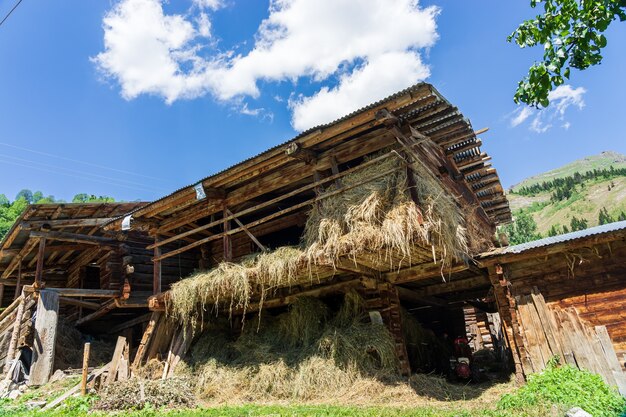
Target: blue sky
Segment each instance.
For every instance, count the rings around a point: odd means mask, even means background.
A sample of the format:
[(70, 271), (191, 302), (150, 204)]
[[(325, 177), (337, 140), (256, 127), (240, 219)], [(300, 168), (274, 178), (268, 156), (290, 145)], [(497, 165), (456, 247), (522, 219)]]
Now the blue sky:
[[(212, 0), (170, 0), (166, 5), (156, 0), (34, 2), (25, 0), (0, 29), (0, 192), (12, 198), (24, 187), (67, 199), (80, 192), (111, 195), (122, 200), (152, 200), (293, 137), (301, 129), (329, 120), (425, 78), (471, 119), (474, 129), (491, 128), (483, 137), (483, 149), (489, 153), (506, 187), (526, 177), (608, 149), (626, 153), (623, 129), (626, 62), (626, 24), (615, 23), (607, 35), (609, 42), (603, 64), (583, 72), (573, 71), (569, 85), (553, 102), (551, 108), (539, 114), (519, 109), (512, 101), (515, 85), (541, 50), (520, 50), (505, 38), (523, 19), (534, 15), (527, 2), (431, 0), (416, 4), (410, 0), (366, 0), (362, 8), (347, 0), (285, 0), (272, 4), (262, 1)], [(14, 2), (1, 0), (0, 14), (4, 15)]]

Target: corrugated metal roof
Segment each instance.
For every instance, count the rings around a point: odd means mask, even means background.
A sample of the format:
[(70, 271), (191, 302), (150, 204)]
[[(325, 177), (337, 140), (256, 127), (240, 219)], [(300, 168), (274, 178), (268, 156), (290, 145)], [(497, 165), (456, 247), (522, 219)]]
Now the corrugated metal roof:
[(545, 238), (521, 244), (498, 249), (487, 254), (488, 256), (510, 254), (518, 254), (529, 250), (571, 241), (592, 236), (625, 230), (626, 230), (626, 221), (620, 221), (590, 228), (583, 230)]

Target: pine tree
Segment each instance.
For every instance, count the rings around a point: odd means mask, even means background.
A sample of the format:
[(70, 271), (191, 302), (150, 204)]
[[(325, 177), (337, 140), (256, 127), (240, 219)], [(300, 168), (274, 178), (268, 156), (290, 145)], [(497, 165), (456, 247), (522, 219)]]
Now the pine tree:
[(599, 225), (602, 225), (614, 222), (615, 220), (616, 219), (612, 218), (605, 207), (602, 207), (602, 208), (599, 213), (598, 219), (599, 223)]

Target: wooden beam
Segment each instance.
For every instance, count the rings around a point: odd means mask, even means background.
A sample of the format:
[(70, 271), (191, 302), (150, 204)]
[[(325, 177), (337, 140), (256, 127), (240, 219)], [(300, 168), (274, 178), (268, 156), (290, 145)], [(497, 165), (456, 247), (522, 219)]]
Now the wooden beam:
[(34, 284), (37, 288), (41, 288), (42, 285), (43, 269), (45, 253), (46, 238), (41, 238), (39, 242), (39, 247), (37, 256), (37, 260), (35, 278), (35, 284)]
[(27, 221), (21, 222), (19, 226), (23, 230), (37, 230), (48, 227), (53, 228), (87, 227), (101, 226), (113, 220), (113, 218), (88, 218), (84, 219), (67, 219), (43, 220)]
[(383, 279), (384, 279), (394, 284), (399, 284), (441, 277), (443, 281), (446, 277), (456, 273), (468, 270), (468, 266), (464, 264), (457, 264), (447, 267), (440, 264), (431, 263), (426, 264), (422, 264), (414, 266), (397, 271), (388, 272), (383, 274)]
[[(121, 296), (121, 292), (118, 290), (86, 289), (80, 288), (46, 288), (42, 291), (55, 292), (58, 296), (67, 297), (74, 297), (97, 298), (115, 298)], [(32, 286), (24, 286), (24, 292), (33, 292), (37, 290)]]
[(32, 355), (32, 363), (28, 385), (35, 386), (43, 385), (47, 383), (53, 371), (59, 304), (58, 301), (59, 296), (57, 292), (44, 290), (40, 292), (37, 308), (34, 334), (35, 340), (33, 344)]
[(36, 238), (43, 238), (51, 240), (57, 240), (77, 243), (81, 243), (115, 248), (119, 247), (122, 243), (116, 240), (104, 237), (72, 233), (53, 231), (31, 231), (29, 236)]
[(61, 296), (59, 299), (59, 303), (62, 304), (75, 306), (92, 310), (96, 310), (100, 308), (101, 305), (98, 303), (86, 301), (68, 297)]
[(471, 289), (490, 285), (489, 277), (481, 276), (474, 277), (460, 280), (455, 280), (447, 282), (430, 285), (414, 290), (414, 292), (421, 296), (431, 296), (454, 292), (465, 291)]
[(406, 301), (419, 304), (432, 305), (442, 307), (447, 307), (448, 303), (444, 300), (436, 297), (431, 296), (427, 296), (421, 295), (409, 289), (400, 286), (396, 286), (398, 293), (399, 298)]
[[(162, 267), (160, 258), (161, 256), (161, 248), (157, 246), (154, 247), (153, 272), (153, 294), (157, 294), (161, 292), (162, 288), (161, 286), (162, 280)], [(155, 245), (159, 243), (159, 237), (158, 234), (155, 238)]]
[[(222, 236), (223, 246), (223, 260), (227, 262), (231, 261), (233, 257), (232, 246), (231, 236), (227, 233), (231, 230), (230, 220), (227, 219), (228, 215), (227, 208), (224, 208), (223, 213), (223, 232)], [(240, 229), (244, 229), (246, 227), (243, 225), (241, 225)]]
[(18, 341), (20, 333), (21, 325), (23, 318), (26, 300), (22, 297), (19, 303), (11, 336), (5, 361), (5, 366), (4, 370), (6, 374), (11, 366), (11, 358), (14, 358), (16, 354)]
[(8, 278), (22, 260), (31, 252), (38, 243), (40, 239), (34, 238), (36, 239), (29, 239), (24, 245), (17, 256), (14, 257), (9, 264), (2, 274), (1, 278)]
[[(237, 217), (233, 217), (233, 219), (244, 231), (257, 246), (263, 251), (267, 251), (267, 249), (249, 230)], [(225, 210), (225, 214), (228, 216), (233, 216), (233, 214), (227, 207)], [(232, 252), (232, 241), (230, 248)]]

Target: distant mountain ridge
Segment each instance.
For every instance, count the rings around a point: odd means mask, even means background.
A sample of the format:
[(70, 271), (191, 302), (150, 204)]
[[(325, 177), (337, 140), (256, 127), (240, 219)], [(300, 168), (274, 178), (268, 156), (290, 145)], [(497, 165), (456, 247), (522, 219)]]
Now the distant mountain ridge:
[[(620, 153), (612, 151), (606, 151), (596, 155), (586, 157), (547, 172), (530, 177), (515, 185), (507, 193), (514, 216), (522, 211), (531, 215), (537, 224), (538, 230), (543, 236), (547, 236), (549, 230), (554, 227), (563, 232), (563, 227), (571, 228), (572, 219), (586, 221), (588, 228), (599, 224), (600, 212), (604, 210), (612, 220), (616, 220), (626, 212), (626, 176), (624, 172), (626, 168), (626, 156)], [(565, 197), (556, 195), (559, 187), (554, 186), (546, 189), (537, 190), (537, 184), (550, 183), (557, 179), (571, 180), (575, 176), (579, 177), (589, 171), (595, 170), (606, 174), (594, 176), (568, 188), (572, 194)], [(567, 181), (556, 181), (560, 183)]]
[(574, 161), (563, 166), (543, 173), (532, 176), (509, 188), (514, 192), (523, 187), (539, 183), (573, 175), (576, 171), (582, 173), (596, 169), (608, 169), (612, 166), (615, 168), (626, 168), (626, 156), (618, 152), (610, 151), (604, 151), (597, 155), (590, 156)]

